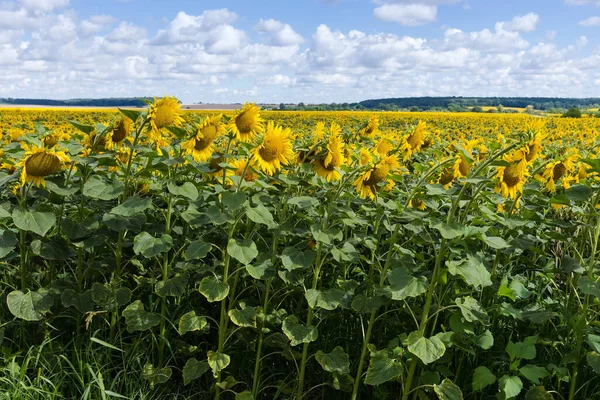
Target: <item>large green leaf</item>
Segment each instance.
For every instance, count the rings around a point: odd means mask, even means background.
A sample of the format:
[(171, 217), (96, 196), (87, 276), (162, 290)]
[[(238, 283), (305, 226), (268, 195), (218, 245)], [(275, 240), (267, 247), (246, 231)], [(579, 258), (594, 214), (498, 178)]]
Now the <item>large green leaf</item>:
[(587, 362), (597, 374), (600, 374), (600, 354), (594, 351), (586, 353), (586, 358)]
[(102, 284), (96, 281), (92, 286), (91, 292), (92, 298), (98, 307), (110, 312), (116, 311), (118, 307), (124, 306), (130, 301), (132, 293), (130, 289), (126, 287), (113, 288), (109, 285)]
[(578, 282), (578, 286), (582, 293), (593, 296), (600, 299), (600, 283), (585, 276), (579, 278)]
[(12, 231), (6, 230), (0, 230), (0, 258), (7, 256), (12, 250), (15, 246), (17, 242), (16, 235)]
[(45, 313), (49, 311), (53, 304), (53, 297), (46, 291), (41, 288), (38, 292), (28, 291), (26, 294), (19, 290), (13, 291), (8, 294), (6, 299), (9, 310), (15, 317), (28, 321), (39, 321)]
[(257, 207), (253, 208), (249, 206), (246, 207), (246, 216), (251, 220), (256, 223), (267, 225), (269, 227), (275, 226), (274, 222), (273, 217), (269, 210), (262, 205), (258, 205)]
[(531, 336), (526, 338), (523, 342), (518, 342), (514, 343), (510, 340), (506, 347), (506, 350), (512, 360), (517, 359), (533, 360), (536, 356), (536, 350), (537, 336)]
[(391, 271), (388, 276), (388, 279), (390, 283), (390, 288), (393, 300), (404, 300), (409, 297), (416, 297), (426, 292), (428, 287), (427, 282), (427, 278), (423, 276), (416, 278), (410, 274), (407, 267), (402, 266)]
[(92, 175), (86, 182), (83, 189), (83, 195), (90, 198), (107, 201), (116, 199), (124, 192), (124, 186), (120, 179), (113, 179), (110, 184), (105, 183), (101, 177), (94, 175)]
[(92, 297), (92, 291), (88, 290), (82, 293), (78, 293), (72, 289), (67, 289), (62, 292), (61, 297), (61, 302), (64, 307), (73, 307), (81, 313), (86, 313), (94, 309), (95, 303)]
[(169, 296), (176, 297), (180, 297), (184, 295), (186, 291), (187, 287), (188, 281), (187, 277), (183, 275), (178, 275), (174, 277), (163, 281), (158, 282), (155, 286), (155, 291), (159, 296), (164, 297)]
[(186, 250), (184, 254), (185, 259), (188, 260), (202, 259), (208, 255), (208, 253), (212, 247), (212, 245), (199, 240), (190, 243)]
[(233, 211), (237, 210), (243, 206), (246, 200), (246, 194), (243, 192), (234, 192), (226, 191), (221, 194), (223, 203), (226, 207)]
[(468, 255), (466, 259), (455, 261), (447, 261), (446, 263), (449, 272), (453, 275), (459, 275), (464, 279), (466, 283), (476, 288), (481, 287), (486, 287), (492, 285), (491, 276), (490, 272), (489, 272), (479, 256)]
[(526, 378), (538, 386), (540, 384), (540, 380), (548, 376), (549, 376), (549, 372), (545, 368), (530, 364), (527, 364), (519, 369), (519, 372)]
[(258, 250), (256, 244), (250, 239), (246, 239), (242, 241), (239, 241), (235, 239), (230, 239), (228, 243), (227, 250), (229, 255), (244, 265), (250, 264), (258, 254)]
[(516, 376), (511, 376), (505, 375), (498, 380), (499, 385), (499, 389), (505, 394), (505, 398), (508, 399), (518, 396), (521, 391), (523, 387), (523, 384), (520, 378)]
[(489, 317), (485, 310), (481, 306), (477, 301), (477, 300), (470, 296), (465, 296), (467, 297), (457, 298), (455, 301), (459, 308), (464, 318), (469, 322), (474, 322), (478, 321), (485, 325), (489, 324)]
[(325, 371), (329, 372), (342, 374), (346, 374), (350, 372), (350, 363), (349, 356), (345, 352), (343, 348), (337, 345), (331, 353), (325, 353), (319, 349), (315, 354), (315, 358), (317, 361)]
[(148, 380), (151, 386), (158, 384), (162, 384), (167, 382), (170, 378), (172, 374), (172, 371), (170, 367), (158, 368), (154, 368), (153, 364), (145, 364), (143, 369), (142, 374), (143, 379)]
[(199, 378), (210, 369), (208, 362), (203, 361), (199, 361), (194, 358), (190, 358), (186, 363), (183, 369), (183, 375), (184, 385), (188, 385), (190, 383), (194, 380)]
[(205, 317), (197, 316), (194, 310), (187, 313), (181, 316), (178, 326), (178, 331), (181, 336), (188, 332), (199, 331), (205, 329), (208, 325), (207, 319)]
[(139, 214), (152, 207), (152, 200), (149, 198), (142, 198), (138, 196), (135, 196), (128, 199), (120, 205), (113, 208), (110, 212), (112, 214), (119, 215), (125, 217), (130, 217), (136, 214)]
[(128, 332), (143, 331), (147, 330), (159, 324), (160, 322), (160, 316), (153, 313), (145, 311), (144, 306), (140, 300), (136, 300), (125, 308), (122, 313), (123, 317), (125, 317), (127, 329)]
[(16, 227), (22, 230), (33, 232), (41, 236), (45, 236), (48, 231), (54, 226), (56, 220), (54, 212), (34, 211), (22, 210), (15, 208), (12, 213), (13, 221)]
[(403, 367), (400, 361), (390, 357), (389, 350), (385, 349), (383, 350), (371, 352), (370, 356), (370, 360), (365, 379), (364, 384), (376, 386), (400, 377), (403, 371)]
[(242, 327), (256, 327), (256, 309), (253, 307), (246, 307), (240, 310), (236, 309), (230, 310), (228, 314), (232, 322), (236, 325)]
[(554, 398), (551, 394), (546, 391), (544, 387), (540, 386), (536, 386), (528, 390), (526, 394), (524, 399), (527, 400), (554, 400)]
[(295, 248), (291, 247), (286, 247), (283, 251), (281, 256), (283, 267), (289, 271), (300, 269), (304, 269), (309, 267), (312, 265), (315, 255), (313, 251), (309, 250), (301, 251)]
[(408, 335), (408, 350), (419, 358), (425, 364), (429, 364), (439, 359), (444, 355), (446, 348), (443, 342), (438, 337), (434, 336), (430, 338), (425, 338), (420, 331), (414, 331)]
[(208, 351), (208, 363), (213, 372), (214, 377), (217, 378), (220, 371), (224, 370), (230, 363), (230, 356), (226, 354), (212, 351)]
[(210, 302), (215, 302), (220, 301), (226, 298), (229, 292), (229, 286), (227, 283), (218, 281), (216, 277), (210, 276), (204, 278), (200, 283), (199, 290), (207, 299)]
[(135, 236), (133, 250), (136, 255), (142, 254), (144, 257), (149, 258), (154, 257), (168, 251), (172, 247), (173, 241), (172, 237), (167, 234), (162, 234), (160, 237), (156, 238), (144, 231)]
[(339, 306), (343, 299), (347, 292), (337, 289), (328, 289), (324, 291), (320, 291), (315, 289), (308, 289), (305, 294), (308, 303), (311, 308), (322, 308), (326, 310), (333, 310)]
[(177, 186), (174, 182), (170, 181), (167, 183), (167, 187), (170, 193), (175, 196), (180, 196), (185, 197), (193, 201), (197, 199), (199, 194), (198, 190), (194, 184), (190, 182), (186, 182), (180, 186)]
[(488, 386), (496, 382), (496, 377), (487, 367), (483, 366), (478, 366), (474, 371), (472, 382), (472, 387), (474, 391), (478, 391), (483, 389)]
[(463, 395), (459, 387), (450, 380), (446, 378), (442, 382), (442, 383), (438, 385), (434, 385), (434, 391), (437, 395), (440, 400), (463, 400)]
[(300, 324), (297, 317), (292, 314), (284, 319), (282, 326), (283, 333), (287, 336), (290, 341), (292, 346), (304, 343), (309, 343), (317, 340), (318, 336), (318, 332), (316, 327), (312, 326), (307, 326)]

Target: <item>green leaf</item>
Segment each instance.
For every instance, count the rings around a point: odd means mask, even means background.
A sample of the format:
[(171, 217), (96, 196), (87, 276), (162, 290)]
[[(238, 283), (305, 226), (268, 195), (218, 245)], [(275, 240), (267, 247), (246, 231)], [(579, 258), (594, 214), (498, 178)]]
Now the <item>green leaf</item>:
[(489, 237), (485, 235), (482, 235), (482, 240), (489, 246), (494, 249), (499, 250), (509, 248), (511, 247), (503, 238), (499, 237)]
[(25, 211), (15, 208), (12, 213), (13, 221), (16, 227), (22, 230), (33, 232), (43, 237), (54, 225), (56, 220), (54, 212), (29, 211), (25, 210)]
[(241, 310), (235, 309), (230, 310), (228, 314), (232, 322), (236, 325), (242, 327), (256, 327), (256, 309), (253, 307), (246, 307)]
[(125, 317), (127, 329), (128, 332), (143, 331), (150, 329), (160, 323), (160, 316), (150, 312), (145, 311), (144, 306), (140, 300), (136, 300), (125, 308), (122, 313), (123, 317)]
[(508, 353), (512, 360), (519, 359), (533, 360), (536, 356), (536, 349), (535, 345), (537, 342), (537, 336), (532, 336), (525, 338), (524, 342), (519, 342), (513, 343), (510, 339), (505, 351)]
[(505, 375), (498, 380), (499, 385), (499, 389), (505, 394), (506, 399), (514, 398), (514, 397), (518, 396), (521, 391), (523, 387), (523, 384), (520, 378), (516, 376), (511, 376)]
[(545, 368), (530, 364), (527, 364), (519, 369), (519, 372), (526, 378), (538, 386), (540, 384), (540, 380), (548, 376), (549, 376), (549, 372)]
[(221, 208), (215, 205), (212, 205), (206, 209), (206, 214), (212, 222), (216, 225), (221, 225), (226, 223), (232, 220), (232, 218), (228, 213), (222, 212)]
[(83, 195), (87, 197), (106, 201), (113, 200), (119, 197), (124, 192), (124, 184), (118, 179), (112, 180), (110, 184), (104, 182), (100, 176), (92, 175), (86, 182), (83, 189)]
[(229, 292), (229, 285), (226, 283), (218, 281), (216, 277), (210, 276), (202, 279), (200, 283), (199, 289), (200, 293), (206, 297), (209, 302), (216, 302), (221, 301), (226, 298)]
[(598, 352), (592, 351), (594, 352), (589, 352), (586, 354), (586, 358), (588, 365), (590, 365), (597, 374), (600, 374), (600, 355)]
[(529, 389), (525, 396), (525, 400), (554, 400), (554, 398), (551, 394), (546, 391), (544, 387), (540, 386), (539, 386)]
[(388, 276), (388, 279), (391, 285), (392, 300), (404, 300), (409, 297), (417, 297), (426, 292), (428, 287), (427, 282), (427, 278), (423, 276), (416, 278), (410, 274), (407, 267), (403, 266), (391, 271)]
[(587, 186), (583, 185), (574, 185), (565, 190), (565, 196), (570, 200), (576, 202), (580, 202), (588, 200), (592, 196), (593, 192), (591, 188)]
[(94, 309), (95, 303), (92, 297), (92, 291), (88, 290), (82, 293), (81, 294), (72, 289), (67, 289), (62, 292), (61, 297), (61, 302), (64, 307), (73, 307), (83, 314), (91, 311)]
[(6, 230), (0, 230), (0, 259), (8, 255), (16, 245), (17, 241), (16, 235), (12, 231)]
[(389, 357), (389, 350), (385, 349), (383, 350), (371, 352), (369, 367), (367, 371), (364, 383), (370, 385), (377, 386), (389, 381), (396, 379), (402, 375), (403, 371), (403, 367), (400, 361)]
[(70, 258), (74, 255), (74, 251), (69, 247), (69, 243), (66, 240), (60, 236), (53, 236), (50, 240), (46, 239), (40, 240), (35, 240), (31, 242), (31, 249), (33, 253), (47, 260), (58, 260), (62, 261)]
[(230, 239), (228, 243), (227, 250), (229, 255), (244, 265), (250, 264), (258, 254), (257, 246), (252, 239), (246, 239), (242, 241), (239, 241), (235, 239)]
[(216, 352), (212, 351), (208, 351), (208, 363), (213, 372), (214, 377), (217, 378), (220, 371), (224, 370), (230, 363), (230, 356), (223, 353)]
[(470, 296), (465, 296), (467, 297), (457, 298), (455, 301), (461, 311), (464, 318), (469, 322), (474, 322), (478, 321), (485, 325), (489, 325), (489, 317), (485, 310), (481, 307), (477, 300)]
[(271, 278), (275, 276), (275, 270), (272, 263), (270, 259), (267, 259), (253, 265), (250, 264), (245, 266), (246, 270), (251, 277), (255, 279), (260, 280)]
[(329, 235), (324, 231), (319, 223), (316, 223), (311, 225), (310, 229), (312, 234), (315, 241), (320, 242), (327, 245), (331, 244), (331, 240)]
[(134, 241), (133, 250), (136, 255), (142, 254), (145, 258), (152, 258), (168, 251), (172, 247), (173, 241), (172, 237), (167, 234), (162, 234), (160, 237), (156, 238), (144, 231), (135, 236)]
[(178, 326), (178, 331), (180, 335), (184, 335), (186, 333), (196, 331), (201, 331), (205, 329), (208, 325), (207, 319), (196, 315), (195, 311), (191, 311), (181, 316)]
[(103, 222), (111, 229), (117, 232), (124, 230), (130, 230), (138, 232), (141, 230), (146, 221), (146, 217), (145, 214), (139, 214), (129, 217), (125, 217), (109, 213), (103, 214)]
[(141, 113), (140, 111), (128, 109), (124, 109), (118, 108), (118, 109), (125, 117), (129, 118), (132, 122), (136, 122), (139, 117)]
[(496, 377), (487, 367), (483, 366), (478, 366), (474, 371), (472, 383), (472, 387), (474, 391), (478, 391), (483, 389), (488, 386), (496, 382)]
[(586, 341), (591, 348), (595, 351), (600, 353), (600, 336), (592, 334), (588, 334), (586, 338)]
[(580, 265), (578, 261), (573, 258), (569, 256), (563, 256), (561, 263), (561, 266), (564, 272), (568, 273), (572, 273), (583, 274), (586, 270)]
[(465, 231), (465, 226), (457, 223), (446, 224), (444, 223), (439, 223), (435, 225), (434, 224), (433, 228), (439, 231), (443, 238), (450, 240), (455, 239), (464, 235)]
[(492, 334), (488, 329), (484, 333), (474, 338), (474, 343), (478, 346), (485, 350), (489, 349), (493, 346), (494, 342), (494, 338)]
[(54, 183), (50, 181), (46, 181), (46, 188), (51, 192), (60, 196), (61, 196), (65, 197), (70, 196), (78, 192), (80, 188), (76, 187), (72, 187), (66, 188), (61, 187)]
[(328, 372), (343, 374), (348, 374), (350, 371), (350, 363), (349, 356), (345, 352), (343, 348), (337, 345), (331, 353), (325, 353), (319, 349), (315, 355), (315, 358), (324, 370)]
[(234, 192), (226, 191), (221, 194), (222, 198), (223, 204), (231, 210), (234, 211), (242, 207), (246, 201), (246, 194), (243, 192)]
[(476, 288), (481, 287), (492, 286), (491, 275), (479, 257), (468, 254), (466, 259), (455, 261), (446, 261), (446, 264), (451, 275), (459, 275), (464, 279), (466, 283)]
[(326, 310), (333, 310), (339, 306), (343, 299), (347, 292), (337, 289), (328, 289), (324, 291), (319, 291), (315, 289), (308, 289), (305, 294), (305, 299), (306, 297), (308, 303), (311, 308), (322, 308)]
[(579, 278), (578, 283), (579, 288), (583, 294), (590, 295), (600, 299), (600, 284), (596, 281), (589, 278), (585, 276)]
[(212, 245), (199, 240), (190, 243), (186, 250), (184, 254), (185, 260), (192, 260), (201, 259), (207, 256), (212, 247)]
[(158, 368), (154, 368), (153, 364), (145, 364), (143, 369), (142, 374), (143, 379), (148, 380), (151, 386), (158, 384), (162, 384), (167, 382), (171, 378), (172, 371), (170, 367)]
[(135, 196), (128, 199), (120, 205), (113, 208), (110, 212), (112, 214), (128, 217), (141, 213), (148, 209), (152, 207), (152, 200), (148, 198), (142, 198), (138, 196)]
[(311, 266), (315, 257), (315, 253), (310, 250), (300, 251), (295, 248), (291, 247), (286, 247), (283, 251), (281, 257), (283, 266), (286, 270), (290, 271), (298, 269), (303, 269), (307, 268)]
[(445, 378), (440, 385), (434, 385), (434, 391), (437, 395), (440, 400), (463, 400), (463, 395), (459, 387), (450, 380)]
[(235, 400), (255, 400), (252, 394), (247, 390), (244, 391), (239, 393), (236, 393), (235, 396)]
[(6, 300), (9, 310), (15, 317), (28, 321), (39, 321), (45, 313), (49, 311), (53, 304), (53, 299), (46, 290), (42, 289), (36, 292), (30, 291), (24, 293), (19, 290), (13, 291), (7, 295)]
[(377, 311), (381, 306), (384, 303), (382, 297), (366, 297), (361, 294), (354, 297), (351, 305), (352, 309), (360, 313), (369, 314)]
[(446, 348), (443, 342), (439, 338), (434, 336), (428, 339), (423, 336), (421, 332), (415, 331), (408, 335), (408, 350), (419, 358), (425, 365), (432, 363), (440, 358), (444, 355)]
[(190, 182), (185, 182), (182, 186), (177, 186), (175, 182), (171, 181), (167, 182), (167, 187), (170, 193), (175, 196), (180, 196), (185, 197), (193, 201), (197, 199), (199, 194), (198, 190), (194, 184)]
[(95, 129), (93, 126), (82, 124), (78, 122), (71, 120), (69, 120), (69, 123), (79, 130), (87, 134), (93, 133)]
[(174, 277), (163, 281), (158, 282), (155, 286), (155, 292), (161, 297), (165, 297), (169, 296), (174, 297), (180, 297), (184, 295), (186, 291), (187, 287), (188, 281), (187, 277), (182, 275), (178, 275)]
[(271, 227), (275, 224), (272, 215), (269, 210), (262, 205), (258, 205), (257, 207), (253, 208), (246, 206), (246, 216), (252, 221), (256, 223), (263, 224)]
[(288, 205), (293, 205), (298, 206), (298, 207), (303, 209), (311, 207), (315, 207), (320, 203), (315, 198), (308, 196), (301, 196), (297, 197), (293, 197), (287, 200)]
[(194, 380), (199, 378), (210, 369), (208, 362), (203, 361), (199, 361), (194, 358), (190, 358), (186, 363), (183, 369), (183, 375), (184, 385), (188, 385), (190, 383)]
[(92, 286), (91, 293), (93, 301), (101, 308), (110, 312), (115, 312), (119, 307), (123, 306), (129, 302), (132, 294), (130, 289), (126, 287), (120, 287), (115, 289), (110, 286), (95, 282)]
[(299, 323), (297, 316), (291, 315), (284, 319), (282, 326), (283, 333), (287, 336), (290, 341), (292, 346), (304, 343), (309, 343), (317, 340), (318, 336), (318, 332), (316, 327), (312, 326), (308, 327)]

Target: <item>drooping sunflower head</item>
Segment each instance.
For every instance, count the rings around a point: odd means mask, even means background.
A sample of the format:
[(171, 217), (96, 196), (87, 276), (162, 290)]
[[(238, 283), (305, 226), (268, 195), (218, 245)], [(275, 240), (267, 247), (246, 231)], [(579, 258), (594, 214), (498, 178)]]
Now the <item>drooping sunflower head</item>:
[(409, 201), (409, 207), (418, 209), (422, 211), (426, 209), (427, 207), (423, 200), (419, 198), (414, 198)]
[(105, 147), (111, 151), (115, 146), (119, 146), (123, 141), (130, 133), (133, 127), (133, 121), (127, 117), (123, 117), (115, 124), (112, 130), (106, 135), (105, 140)]
[(510, 165), (498, 167), (496, 175), (498, 182), (496, 187), (496, 191), (506, 198), (516, 199), (518, 194), (523, 192), (523, 187), (529, 175), (527, 167), (527, 162), (520, 152), (517, 151), (504, 157), (504, 160)]
[(541, 156), (542, 150), (543, 149), (542, 145), (542, 141), (544, 137), (539, 133), (535, 133), (532, 139), (526, 144), (522, 150), (524, 156), (527, 162), (531, 163)]
[(148, 118), (151, 132), (155, 135), (163, 129), (170, 126), (180, 126), (184, 121), (181, 115), (180, 102), (174, 97), (167, 96), (160, 99), (154, 98), (154, 102), (150, 107), (148, 114)]
[(453, 183), (455, 179), (455, 174), (454, 176), (455, 171), (453, 166), (449, 166), (442, 170), (442, 171), (438, 180), (438, 183), (444, 186), (445, 189), (448, 189)]
[(389, 136), (382, 136), (377, 143), (376, 150), (376, 152), (378, 155), (383, 157), (388, 155), (391, 150), (393, 146), (392, 140), (393, 138)]
[(345, 163), (344, 148), (344, 144), (341, 138), (341, 129), (337, 123), (332, 122), (329, 131), (329, 136), (326, 148), (326, 153), (324, 158), (318, 158), (313, 161), (313, 169), (318, 176), (323, 177), (328, 181), (339, 180), (341, 177), (340, 173), (335, 169), (340, 167)]
[(250, 142), (254, 140), (256, 136), (264, 131), (264, 122), (260, 115), (260, 108), (253, 103), (245, 103), (242, 109), (236, 111), (233, 117), (230, 119), (228, 127), (231, 132), (235, 134), (238, 140), (245, 142)]
[(399, 164), (397, 158), (393, 156), (389, 156), (383, 159), (369, 170), (365, 172), (355, 180), (354, 185), (361, 198), (369, 198), (375, 201), (377, 193), (382, 187), (386, 190), (391, 190), (394, 186), (394, 182), (387, 179), (390, 172), (399, 167)]
[(420, 120), (417, 125), (414, 129), (412, 133), (406, 136), (403, 143), (401, 148), (403, 153), (404, 159), (405, 160), (409, 159), (410, 157), (421, 149), (424, 143), (424, 139), (426, 130), (426, 124)]
[(59, 151), (42, 147), (32, 146), (24, 146), (26, 152), (21, 161), (16, 165), (22, 167), (21, 174), (21, 184), (24, 185), (29, 181), (38, 187), (45, 187), (45, 177), (55, 174), (59, 171), (64, 164), (70, 162), (70, 158), (63, 151)]
[(359, 135), (367, 137), (372, 137), (376, 135), (378, 133), (379, 129), (379, 120), (377, 116), (373, 115), (372, 115), (359, 131)]
[(250, 182), (258, 179), (259, 175), (255, 172), (253, 168), (256, 164), (254, 157), (249, 160), (246, 158), (241, 159), (235, 159), (230, 162), (230, 164), (234, 169), (234, 173), (238, 176), (243, 177), (245, 181)]
[(373, 161), (373, 157), (371, 153), (367, 148), (361, 147), (360, 151), (359, 152), (359, 165), (362, 166), (369, 164)]
[(266, 174), (270, 176), (281, 169), (282, 165), (289, 165), (294, 156), (292, 144), (290, 138), (291, 132), (289, 128), (284, 128), (277, 126), (270, 120), (263, 135), (262, 140), (252, 151), (258, 168)]
[(189, 154), (197, 162), (206, 162), (212, 157), (215, 147), (214, 142), (219, 136), (225, 133), (225, 128), (221, 121), (222, 115), (216, 115), (218, 116), (208, 117), (197, 127), (196, 134), (188, 140), (181, 144), (185, 154)]

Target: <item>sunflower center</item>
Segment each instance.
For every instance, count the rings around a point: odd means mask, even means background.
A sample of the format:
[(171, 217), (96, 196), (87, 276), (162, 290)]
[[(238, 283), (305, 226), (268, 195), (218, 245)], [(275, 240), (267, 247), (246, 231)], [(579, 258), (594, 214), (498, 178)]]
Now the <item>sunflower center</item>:
[(382, 165), (374, 168), (371, 172), (369, 179), (365, 180), (364, 183), (365, 185), (374, 186), (385, 179), (387, 176), (390, 170), (390, 166), (386, 164)]
[(540, 145), (536, 143), (534, 143), (528, 146), (528, 151), (526, 155), (526, 161), (529, 162), (533, 160), (536, 156), (540, 149)]
[(222, 170), (222, 168), (219, 164), (223, 162), (224, 160), (222, 156), (220, 156), (216, 158), (211, 158), (211, 160), (209, 164), (209, 168), (214, 172), (218, 172)]
[(443, 171), (440, 178), (440, 184), (445, 185), (446, 185), (450, 183), (454, 180), (454, 176), (453, 172), (451, 168), (447, 168), (443, 170)]
[(213, 140), (205, 137), (204, 137), (200, 139), (195, 139), (195, 144), (194, 149), (200, 151), (201, 151), (207, 148), (211, 145), (212, 141)]
[(158, 106), (155, 111), (153, 118), (153, 121), (157, 128), (160, 129), (173, 125), (175, 118), (175, 113), (169, 108), (165, 106)]
[(203, 138), (210, 140), (214, 140), (216, 138), (217, 134), (217, 126), (213, 124), (210, 124), (206, 126), (202, 128), (201, 127), (200, 133), (202, 134)]
[(273, 140), (268, 139), (264, 140), (263, 144), (259, 151), (261, 158), (265, 161), (269, 162), (273, 161), (279, 157), (280, 151), (280, 146)]
[(251, 132), (253, 128), (254, 124), (254, 117), (249, 111), (244, 111), (237, 117), (235, 123), (238, 130), (243, 134), (247, 134)]
[(462, 176), (467, 176), (470, 170), (470, 168), (464, 157), (461, 156), (461, 160), (459, 166), (459, 170)]
[(128, 132), (128, 124), (124, 121), (126, 120), (121, 120), (115, 128), (113, 132), (112, 139), (113, 143), (118, 143), (120, 142), (127, 136)]
[(512, 164), (504, 169), (503, 178), (503, 182), (510, 188), (514, 187), (520, 182), (519, 163), (514, 163), (516, 164)]
[(558, 181), (560, 179), (566, 174), (567, 170), (566, 166), (565, 166), (562, 162), (554, 166), (553, 173), (553, 177), (554, 181)]
[(27, 158), (25, 165), (26, 174), (30, 176), (37, 177), (43, 177), (54, 174), (59, 170), (60, 166), (60, 159), (55, 155), (43, 152), (39, 152), (34, 154)]

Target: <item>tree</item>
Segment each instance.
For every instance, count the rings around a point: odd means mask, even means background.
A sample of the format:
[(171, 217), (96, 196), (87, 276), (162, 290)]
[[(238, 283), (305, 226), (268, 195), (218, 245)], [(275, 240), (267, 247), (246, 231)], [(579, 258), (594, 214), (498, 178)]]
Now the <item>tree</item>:
[(279, 110), (285, 110), (286, 108), (285, 104), (284, 103), (280, 103), (279, 108)]
[(565, 113), (563, 115), (564, 118), (581, 118), (582, 116), (581, 110), (577, 108), (573, 107), (574, 108), (571, 108)]
[(410, 107), (410, 111), (413, 112), (417, 112), (421, 111), (419, 107), (415, 106), (411, 106), (413, 107)]
[(480, 106), (475, 106), (470, 110), (473, 112), (479, 113), (483, 112), (483, 108)]

